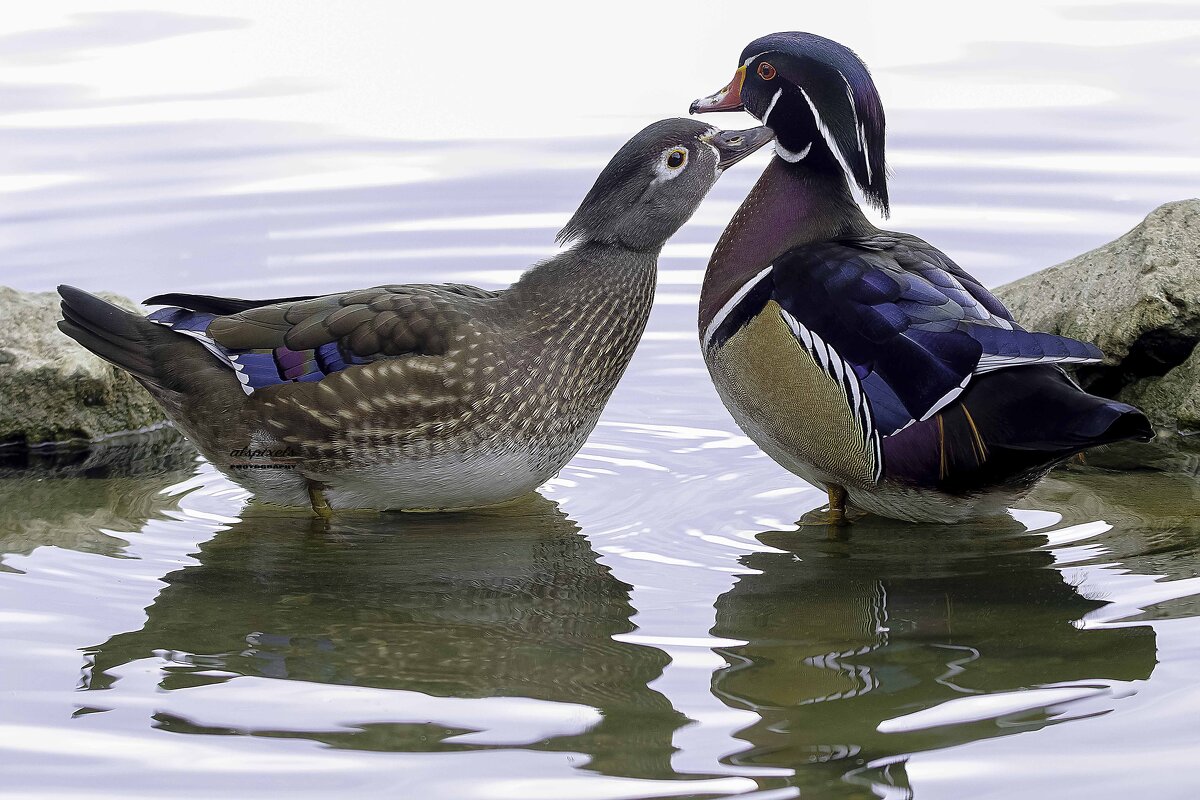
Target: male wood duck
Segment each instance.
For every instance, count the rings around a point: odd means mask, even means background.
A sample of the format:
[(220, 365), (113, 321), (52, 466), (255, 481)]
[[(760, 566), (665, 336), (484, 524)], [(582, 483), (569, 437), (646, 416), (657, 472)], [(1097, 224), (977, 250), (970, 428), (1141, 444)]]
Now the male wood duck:
[(723, 132), (693, 119), (655, 122), (636, 135), (613, 157), (557, 239), (571, 248), (531, 268), (512, 287), (498, 292), (460, 285), (391, 285), (324, 296), (255, 301), (182, 294), (153, 296), (146, 304), (169, 306), (142, 318), (78, 289), (62, 286), (63, 333), (132, 375), (150, 391), (172, 420), (212, 463), (264, 501), (284, 505), (310, 505), (323, 517), (340, 508), (435, 510), (488, 506), (523, 496), (551, 477), (577, 452), (595, 425), (642, 334), (653, 301), (658, 253), (667, 239), (689, 218), (723, 171), (772, 139), (767, 128)]
[(948, 522), (997, 513), (1029, 490), (1052, 466), (1088, 448), (1125, 439), (1149, 439), (1154, 434), (1145, 416), (1132, 406), (1086, 394), (1066, 374), (1061, 365), (1099, 362), (1103, 355), (1091, 344), (1023, 329), (988, 290), (936, 248), (917, 237), (878, 229), (865, 218), (851, 192), (850, 179), (885, 215), (888, 209), (883, 106), (865, 64), (844, 45), (809, 33), (791, 32), (763, 36), (744, 48), (733, 80), (721, 91), (692, 103), (692, 113), (745, 110), (775, 132), (777, 153), (718, 241), (703, 281), (699, 311), (703, 355), (722, 400), (747, 435), (782, 466), (829, 492), (829, 522), (844, 521), (847, 502), (862, 510), (902, 520)]

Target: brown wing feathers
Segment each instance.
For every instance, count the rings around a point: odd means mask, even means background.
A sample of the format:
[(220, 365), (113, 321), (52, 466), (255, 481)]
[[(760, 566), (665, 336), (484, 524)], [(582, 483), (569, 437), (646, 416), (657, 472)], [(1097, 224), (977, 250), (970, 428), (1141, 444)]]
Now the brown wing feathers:
[(361, 291), (290, 304), (256, 308), (214, 320), (207, 331), (222, 346), (234, 349), (263, 349), (286, 347), (292, 350), (309, 350), (334, 341), (356, 356), (369, 359), (407, 354), (444, 355), (454, 331), (466, 320), (464, 312), (453, 307), (455, 301), (462, 303), (465, 294), (451, 291), (452, 297), (440, 297), (435, 293), (415, 292), (416, 287), (395, 287)]

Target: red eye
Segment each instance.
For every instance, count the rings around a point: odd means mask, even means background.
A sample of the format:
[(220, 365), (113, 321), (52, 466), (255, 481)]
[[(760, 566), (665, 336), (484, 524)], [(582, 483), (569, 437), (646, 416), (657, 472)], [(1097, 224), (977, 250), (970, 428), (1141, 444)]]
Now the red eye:
[(758, 76), (764, 80), (768, 81), (773, 79), (777, 73), (776, 69), (768, 62), (763, 62), (758, 65), (757, 72)]

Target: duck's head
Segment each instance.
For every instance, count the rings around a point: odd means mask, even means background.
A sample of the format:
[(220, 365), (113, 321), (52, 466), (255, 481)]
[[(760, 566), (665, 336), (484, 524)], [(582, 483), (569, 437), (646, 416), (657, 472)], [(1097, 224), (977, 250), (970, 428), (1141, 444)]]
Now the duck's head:
[(557, 237), (558, 242), (593, 241), (618, 245), (637, 251), (657, 250), (689, 219), (723, 171), (757, 150), (772, 139), (771, 131), (764, 127), (738, 131), (723, 131), (693, 119), (675, 118), (653, 123), (634, 136), (616, 153), (601, 173), (579, 208)]
[(869, 201), (886, 213), (888, 209), (887, 178), (884, 157), (885, 116), (879, 95), (864, 62), (847, 47), (826, 38), (804, 32), (784, 32), (767, 35), (750, 43), (742, 52), (738, 69), (729, 84), (714, 94), (692, 102), (691, 113), (745, 110), (774, 131), (777, 141), (776, 152), (779, 157), (815, 170), (841, 170), (857, 184)]

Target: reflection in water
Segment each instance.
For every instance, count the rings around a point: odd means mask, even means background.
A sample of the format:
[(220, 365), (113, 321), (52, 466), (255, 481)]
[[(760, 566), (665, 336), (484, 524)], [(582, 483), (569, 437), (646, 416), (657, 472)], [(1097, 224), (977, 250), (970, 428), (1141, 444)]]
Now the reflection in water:
[[(1153, 797), (1190, 795), (1187, 746), (1195, 740), (1200, 491), (1194, 455), (1162, 454), (1176, 475), (1056, 473), (1026, 503), (1063, 521), (1044, 537), (1008, 529), (935, 530), (860, 523), (849, 542), (826, 542), (815, 529), (761, 534), (778, 552), (745, 553), (755, 532), (791, 519), (818, 500), (744, 442), (715, 395), (695, 349), (695, 294), (713, 242), (758, 175), (750, 164), (723, 177), (695, 219), (667, 246), (648, 337), (591, 442), (558, 483), (592, 543), (550, 503), (460, 517), (383, 516), (340, 519), (331, 533), (310, 530), (307, 518), (242, 508), (244, 495), (183, 451), (110, 458), (116, 451), (0, 464), (0, 754), (7, 790), (52, 797), (108, 793), (312, 796), (419, 794), (424, 797), (638, 797), (764, 790), (764, 797), (868, 797), (912, 784), (919, 796), (1126, 796), (1116, 775)], [(412, 142), (366, 120), (380, 103), (362, 103), (299, 42), (337, 43), (369, 17), (287, 14), (300, 37), (250, 39), (254, 60), (184, 70), (196, 81), (125, 81), (124, 75), (181, 75), (204, 36), (212, 53), (273, 28), (274, 15), (237, 7), (239, 19), (152, 11), (82, 14), (0, 34), (0, 148), (5, 154), (0, 264), (18, 289), (45, 290), (62, 281), (141, 297), (168, 290), (256, 296), (304, 294), (391, 282), (456, 281), (506, 285), (515, 269), (553, 251), (552, 237), (635, 120), (555, 113), (569, 139), (534, 125), (523, 140), (443, 141), (440, 118)], [(1193, 12), (1159, 3), (1050, 5), (1081, 24), (972, 43), (957, 28), (921, 27), (959, 55), (904, 46), (923, 66), (879, 63), (880, 74), (921, 102), (889, 105), (896, 214), (885, 226), (923, 235), (991, 285), (1111, 240), (1160, 203), (1196, 192), (1195, 108), (1185, 103), (1200, 70)], [(324, 96), (337, 115), (277, 112)], [(951, 83), (973, 95), (964, 103), (936, 102)], [(81, 645), (89, 657), (86, 691), (76, 691)], [(390, 71), (372, 60), (353, 88)], [(1142, 447), (1122, 467), (1144, 468), (1152, 461)], [(411, 86), (386, 85), (386, 97), (412, 98)], [(1100, 696), (1063, 705), (1064, 691)], [(660, 114), (682, 112), (667, 95)]]
[[(755, 711), (761, 719), (738, 734), (751, 745), (731, 759), (739, 765), (802, 767), (815, 761), (829, 764), (797, 775), (797, 781), (852, 779), (865, 765), (911, 753), (1044, 726), (1052, 720), (1051, 699), (1033, 693), (1014, 706), (993, 696), (965, 711), (908, 717), (951, 701), (1066, 682), (1079, 688), (1148, 678), (1155, 664), (1155, 633), (1149, 626), (1084, 631), (1074, 623), (1105, 603), (1085, 596), (1058, 572), (1043, 537), (1027, 534), (1015, 522), (942, 530), (871, 519), (857, 524), (846, 538), (833, 541), (814, 529), (760, 534), (760, 541), (780, 551), (749, 554), (742, 561), (752, 571), (717, 601), (716, 636), (745, 640), (747, 644), (721, 650), (730, 665), (714, 677), (714, 690), (728, 705)], [(893, 764), (871, 781), (905, 784), (901, 765)]]
[[(639, 778), (670, 775), (671, 735), (684, 721), (648, 683), (659, 676), (667, 660), (660, 650), (613, 641), (612, 635), (631, 631), (629, 589), (599, 563), (587, 540), (553, 502), (539, 497), (502, 510), (454, 515), (385, 515), (340, 519), (326, 532), (302, 515), (274, 516), (253, 513), (200, 548), (199, 564), (169, 575), (141, 630), (117, 635), (95, 648), (87, 707), (108, 708), (105, 689), (119, 695), (127, 665), (165, 653), (168, 662), (158, 675), (167, 695), (153, 713), (163, 728), (183, 732), (278, 732), (318, 739), (337, 747), (396, 751), (466, 749), (472, 737), (459, 737), (474, 719), (494, 715), (483, 703), (452, 715), (463, 725), (402, 716), (440, 707), (410, 693), (437, 698), (520, 698), (592, 707), (585, 726), (564, 738), (520, 742), (531, 747), (586, 752), (591, 769)], [(248, 677), (402, 691), (395, 723), (368, 712), (368, 725), (351, 716), (330, 727), (325, 710), (289, 707), (286, 727), (272, 717), (272, 705), (256, 720), (254, 706), (238, 710), (234, 687)], [(218, 698), (225, 710), (201, 707), (199, 719), (172, 712), (197, 691)], [(505, 724), (518, 725), (531, 707), (514, 705)], [(259, 694), (287, 696), (287, 684), (262, 684)], [(385, 705), (394, 700), (387, 692), (370, 695)], [(237, 714), (237, 724), (223, 720), (221, 714)], [(226, 682), (231, 691), (224, 693), (213, 682)], [(350, 694), (317, 695), (335, 701)]]
[(192, 446), (171, 428), (147, 434), (122, 437), (86, 449), (0, 448), (0, 555), (27, 554), (41, 546), (54, 546), (84, 552), (118, 556), (126, 542), (110, 531), (138, 530), (147, 520), (160, 515), (170, 501), (163, 496), (163, 490), (185, 479), (195, 471), (196, 452)]

